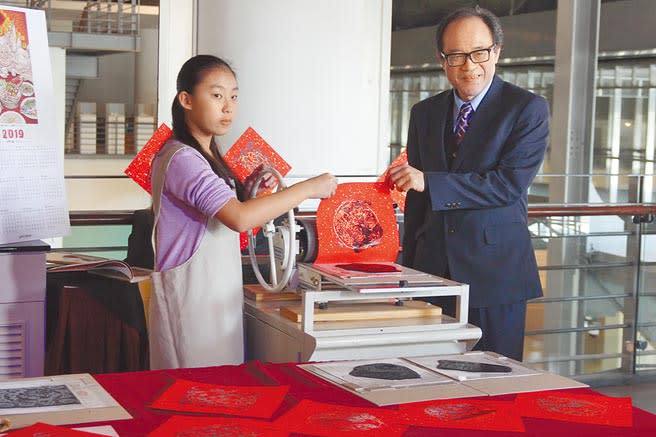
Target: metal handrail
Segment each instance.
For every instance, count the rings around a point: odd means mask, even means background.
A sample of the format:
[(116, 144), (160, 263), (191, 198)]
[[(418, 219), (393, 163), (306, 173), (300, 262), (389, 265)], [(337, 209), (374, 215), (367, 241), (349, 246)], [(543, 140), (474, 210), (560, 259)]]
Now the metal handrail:
[[(528, 212), (529, 218), (535, 218), (555, 216), (598, 216), (611, 215), (644, 216), (650, 214), (656, 214), (656, 204), (631, 204), (597, 205), (552, 205), (544, 205), (530, 206)], [(87, 225), (132, 225), (133, 210), (128, 210), (100, 211), (71, 211), (69, 214), (71, 225), (76, 226)], [(312, 212), (301, 212), (297, 214), (300, 218), (317, 215)]]

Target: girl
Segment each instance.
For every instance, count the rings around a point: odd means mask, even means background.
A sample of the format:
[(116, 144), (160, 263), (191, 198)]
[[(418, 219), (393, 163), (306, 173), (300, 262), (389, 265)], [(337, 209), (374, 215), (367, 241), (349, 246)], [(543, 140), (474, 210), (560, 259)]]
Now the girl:
[(198, 55), (188, 60), (182, 67), (177, 78), (177, 94), (172, 104), (173, 136), (162, 148), (153, 161), (151, 178), (153, 190), (155, 268), (150, 309), (149, 339), (151, 369), (237, 364), (243, 362), (242, 281), (238, 233), (261, 224), (284, 213), (306, 199), (329, 197), (335, 192), (337, 180), (328, 173), (298, 183), (283, 191), (261, 198), (245, 200), (247, 189), (234, 177), (218, 152), (213, 136), (226, 134), (236, 113), (238, 89), (235, 73), (225, 61), (211, 55)]

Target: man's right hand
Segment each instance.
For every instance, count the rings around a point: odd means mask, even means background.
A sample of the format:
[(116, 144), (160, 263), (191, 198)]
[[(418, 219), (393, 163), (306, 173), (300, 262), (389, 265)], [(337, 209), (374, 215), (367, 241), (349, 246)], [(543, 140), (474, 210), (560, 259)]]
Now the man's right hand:
[(390, 180), (398, 190), (407, 192), (412, 189), (418, 192), (423, 192), (425, 188), (424, 176), (423, 172), (407, 164), (405, 164), (390, 169)]

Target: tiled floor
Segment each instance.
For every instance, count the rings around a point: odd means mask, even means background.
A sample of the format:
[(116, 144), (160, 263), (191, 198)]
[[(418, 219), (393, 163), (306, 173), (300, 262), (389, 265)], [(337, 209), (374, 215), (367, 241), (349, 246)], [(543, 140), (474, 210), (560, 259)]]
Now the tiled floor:
[(656, 414), (656, 382), (650, 382), (648, 383), (642, 383), (634, 385), (622, 386), (616, 386), (595, 388), (593, 389), (606, 395), (619, 397), (624, 396), (631, 396), (634, 406), (650, 412)]

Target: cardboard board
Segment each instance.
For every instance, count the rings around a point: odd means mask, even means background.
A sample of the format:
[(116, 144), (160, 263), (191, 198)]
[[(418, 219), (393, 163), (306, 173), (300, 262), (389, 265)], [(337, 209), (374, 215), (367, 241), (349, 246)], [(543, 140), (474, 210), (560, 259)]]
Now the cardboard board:
[(284, 301), (301, 301), (301, 295), (293, 292), (272, 292), (265, 290), (260, 284), (243, 284), (244, 298), (253, 300), (257, 302)]
[[(315, 322), (319, 321), (343, 321), (366, 320), (397, 319), (441, 316), (442, 312), (441, 308), (426, 302), (420, 301), (404, 301), (402, 306), (397, 306), (392, 302), (378, 302), (354, 304), (350, 303), (347, 304), (330, 302), (328, 308), (324, 309), (315, 308), (314, 315)], [(280, 315), (294, 322), (301, 322), (303, 309), (301, 305), (280, 307)]]
[[(327, 381), (379, 406), (391, 405), (436, 400), (521, 393), (563, 389), (588, 387), (587, 385), (565, 377), (538, 370), (538, 374), (523, 376), (501, 377), (494, 377), (460, 381), (456, 379), (449, 383), (430, 384), (404, 387), (392, 387), (392, 383), (387, 387), (376, 388), (375, 390), (358, 390), (339, 376), (323, 369), (321, 363), (300, 365), (299, 367)], [(492, 352), (484, 352), (484, 354), (511, 362), (518, 366), (526, 366), (521, 363)], [(416, 358), (399, 358), (410, 364), (419, 364)], [(426, 371), (439, 373), (431, 368), (423, 366)], [(358, 363), (356, 359), (344, 363)], [(358, 360), (363, 362), (367, 362), (372, 360)]]
[(469, 387), (463, 385), (457, 382), (418, 386), (371, 390), (357, 390), (346, 383), (337, 383), (334, 378), (324, 372), (315, 365), (310, 364), (306, 365), (299, 365), (299, 367), (362, 398), (367, 400), (378, 406), (383, 406), (417, 402), (441, 399), (450, 399), (471, 397), (486, 396), (486, 394)]
[(7, 413), (7, 409), (3, 409), (1, 415), (11, 421), (12, 429), (33, 425), (38, 422), (43, 422), (53, 425), (62, 425), (128, 419), (133, 418), (117, 401), (113, 399), (97, 381), (89, 374), (73, 374), (44, 377), (17, 379), (9, 380), (0, 382), (0, 390), (5, 390), (23, 386), (34, 387), (57, 384), (72, 387), (71, 391), (78, 396), (81, 392), (91, 400), (88, 404), (69, 406), (22, 408), (31, 412)]
[(512, 377), (512, 379), (500, 378), (496, 378), (473, 380), (463, 381), (462, 384), (491, 396), (509, 394), (561, 389), (589, 387), (588, 385), (562, 376), (546, 372), (536, 375)]

